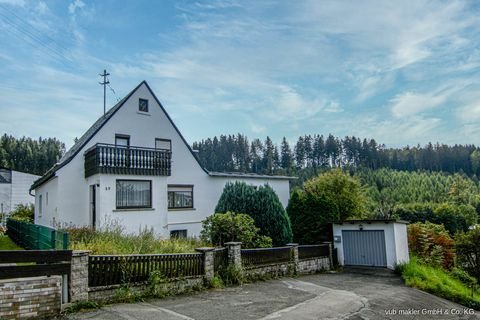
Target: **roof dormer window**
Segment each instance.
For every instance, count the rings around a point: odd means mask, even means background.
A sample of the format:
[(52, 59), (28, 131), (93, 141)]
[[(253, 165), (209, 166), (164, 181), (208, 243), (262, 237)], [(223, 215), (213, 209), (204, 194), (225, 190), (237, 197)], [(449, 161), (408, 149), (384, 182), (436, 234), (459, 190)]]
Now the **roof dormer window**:
[(140, 98), (139, 101), (139, 106), (138, 110), (141, 112), (149, 112), (148, 100), (146, 99), (144, 99)]

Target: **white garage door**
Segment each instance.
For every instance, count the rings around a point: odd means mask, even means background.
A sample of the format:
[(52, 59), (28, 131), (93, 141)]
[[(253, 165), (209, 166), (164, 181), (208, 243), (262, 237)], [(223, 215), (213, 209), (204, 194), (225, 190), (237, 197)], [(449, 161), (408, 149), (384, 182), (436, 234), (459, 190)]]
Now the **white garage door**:
[(343, 230), (342, 233), (343, 242), (344, 262), (345, 265), (373, 266), (380, 267), (387, 267), (385, 241), (385, 235), (383, 230), (371, 230), (359, 231)]

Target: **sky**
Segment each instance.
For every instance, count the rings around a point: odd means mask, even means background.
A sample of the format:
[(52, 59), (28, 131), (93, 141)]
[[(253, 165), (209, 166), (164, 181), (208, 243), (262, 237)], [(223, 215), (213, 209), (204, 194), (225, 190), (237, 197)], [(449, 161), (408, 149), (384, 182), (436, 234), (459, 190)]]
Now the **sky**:
[(56, 137), (71, 146), (75, 137), (80, 137), (103, 112), (103, 89), (99, 84), (101, 71), (108, 70), (111, 89), (107, 88), (107, 106), (111, 107), (143, 80), (147, 81), (189, 143), (222, 134), (244, 133), (250, 138), (270, 136), (277, 143), (285, 136), (291, 143), (304, 134), (329, 134), (373, 138), (389, 147), (424, 144), (430, 141), (452, 144), (480, 143), (480, 6), (474, 1), (306, 1), (226, 1), (176, 1), (0, 0), (0, 133), (33, 137)]

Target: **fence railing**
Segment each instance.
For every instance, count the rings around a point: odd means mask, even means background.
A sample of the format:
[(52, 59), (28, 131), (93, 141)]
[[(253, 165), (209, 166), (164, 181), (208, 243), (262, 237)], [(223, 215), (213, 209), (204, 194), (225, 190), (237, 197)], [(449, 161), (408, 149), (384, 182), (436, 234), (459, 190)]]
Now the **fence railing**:
[(113, 285), (127, 283), (140, 283), (148, 280), (151, 272), (157, 271), (167, 279), (200, 276), (204, 275), (203, 254), (199, 253), (192, 253), (188, 254), (163, 254), (141, 255), (115, 255), (89, 256), (89, 269), (88, 273), (89, 287), (93, 287)]
[(171, 153), (170, 151), (139, 147), (129, 146), (119, 146), (99, 143), (94, 146), (85, 152), (85, 178), (97, 173), (118, 174), (150, 175), (161, 176), (169, 176), (171, 173)]
[(318, 245), (306, 245), (298, 246), (298, 252), (299, 260), (315, 258), (322, 257), (329, 257), (329, 245), (327, 244), (322, 244)]
[[(49, 250), (35, 250), (25, 251), (17, 250), (11, 251), (0, 251), (0, 279), (18, 278), (39, 276), (62, 275), (70, 273), (70, 266), (72, 258), (72, 251), (68, 250), (57, 250), (53, 251)], [(20, 262), (20, 266), (16, 264)]]
[(291, 249), (290, 247), (279, 247), (275, 248), (270, 248), (248, 249), (241, 249), (241, 257), (243, 266), (246, 268), (252, 267), (260, 265), (265, 265), (291, 261), (292, 258)]
[(69, 237), (68, 233), (43, 226), (11, 219), (8, 219), (7, 224), (7, 234), (17, 244), (26, 249), (35, 250), (68, 249), (69, 243)]
[(228, 265), (228, 252), (226, 248), (216, 248), (214, 251), (214, 271), (217, 272)]

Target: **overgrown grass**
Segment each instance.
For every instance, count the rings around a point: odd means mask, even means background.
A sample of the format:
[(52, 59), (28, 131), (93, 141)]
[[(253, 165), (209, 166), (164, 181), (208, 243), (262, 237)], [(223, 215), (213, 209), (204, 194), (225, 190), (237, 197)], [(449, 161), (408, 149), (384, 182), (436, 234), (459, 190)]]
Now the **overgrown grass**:
[(24, 250), (24, 249), (14, 243), (7, 235), (3, 234), (0, 233), (0, 250)]
[(480, 311), (480, 293), (478, 289), (473, 290), (449, 273), (441, 268), (433, 267), (422, 264), (414, 257), (412, 257), (409, 263), (397, 267), (397, 271), (401, 273), (402, 277), (407, 285), (433, 294), (475, 309)]
[(70, 249), (75, 250), (90, 250), (92, 254), (137, 254), (160, 253), (186, 253), (195, 252), (195, 248), (210, 246), (210, 244), (194, 238), (184, 239), (161, 239), (155, 236), (153, 230), (144, 229), (137, 234), (132, 234), (126, 233), (122, 227), (114, 223), (112, 223), (107, 226), (99, 230), (93, 230), (89, 228), (64, 228), (70, 235)]

